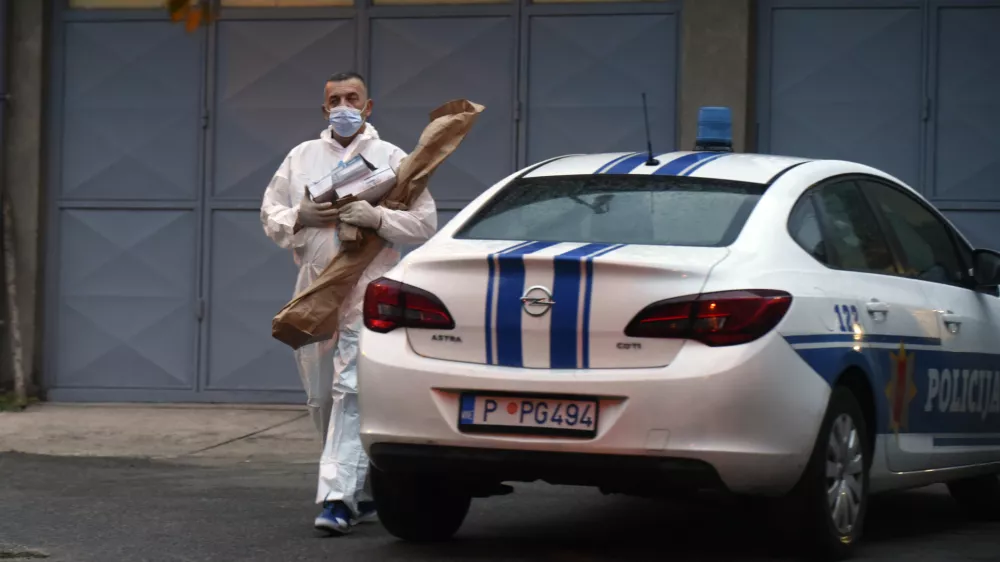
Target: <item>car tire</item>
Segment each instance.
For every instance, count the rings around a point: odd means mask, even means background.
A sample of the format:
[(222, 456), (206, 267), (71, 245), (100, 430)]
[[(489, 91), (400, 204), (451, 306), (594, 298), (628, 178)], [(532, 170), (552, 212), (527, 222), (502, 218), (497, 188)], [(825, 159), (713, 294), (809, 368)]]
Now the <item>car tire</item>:
[(1000, 475), (992, 474), (949, 482), (947, 485), (952, 496), (962, 509), (974, 519), (988, 521), (1000, 521)]
[(788, 500), (790, 509), (785, 512), (800, 533), (801, 545), (811, 559), (840, 560), (848, 558), (853, 554), (854, 546), (861, 537), (868, 506), (869, 470), (871, 463), (870, 437), (859, 402), (851, 391), (844, 387), (835, 387), (811, 457), (802, 477)]
[(413, 542), (437, 542), (449, 539), (456, 533), (463, 523), (471, 504), (471, 494), (448, 485), (447, 479), (434, 475), (414, 473), (386, 473), (372, 466), (370, 472), (373, 496), (381, 523), (389, 533), (401, 539)]

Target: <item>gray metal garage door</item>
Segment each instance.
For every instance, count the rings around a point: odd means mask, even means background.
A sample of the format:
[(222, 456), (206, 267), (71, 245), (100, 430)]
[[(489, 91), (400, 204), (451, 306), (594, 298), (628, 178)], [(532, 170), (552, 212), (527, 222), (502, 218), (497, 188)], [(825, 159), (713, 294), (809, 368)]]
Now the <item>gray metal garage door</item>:
[(969, 7), (960, 7), (953, 3), (933, 2), (931, 6), (930, 63), (932, 118), (928, 123), (928, 157), (925, 170), (928, 180), (925, 187), (935, 202), (975, 244), (1000, 249), (1000, 112), (1000, 1), (988, 6), (981, 2)]
[(931, 199), (978, 245), (1000, 249), (1000, 155), (1000, 38), (1000, 2), (993, 0), (875, 0), (855, 1), (773, 0), (761, 3), (759, 13), (760, 32), (758, 90), (759, 150), (772, 153), (854, 160), (882, 168), (914, 186)]
[[(376, 105), (372, 121), (383, 137), (406, 149), (413, 148), (430, 110), (448, 99), (465, 96), (489, 107), (460, 150), (439, 169), (432, 185), (441, 225), (479, 193), (520, 166), (555, 154), (589, 150), (630, 150), (644, 147), (640, 92), (648, 93), (657, 149), (673, 149), (678, 18), (674, 2), (590, 5), (508, 3), (442, 6), (385, 4), (312, 8), (229, 8), (237, 3), (280, 6), (295, 1), (223, 0), (219, 20), (189, 36), (158, 9), (69, 9), (58, 1), (52, 102), (51, 191), (47, 341), (54, 346), (44, 363), (46, 385), (55, 400), (299, 402), (302, 397), (290, 350), (270, 337), (270, 320), (291, 295), (295, 270), (289, 254), (276, 248), (262, 233), (257, 212), (264, 188), (290, 147), (321, 132), (322, 79), (334, 71), (359, 68), (367, 75)], [(108, 0), (73, 0), (76, 4), (99, 5)], [(156, 6), (160, 0), (135, 0), (134, 5)]]
[(535, 162), (567, 152), (577, 153), (640, 150), (644, 147), (644, 128), (641, 93), (647, 93), (653, 145), (659, 151), (673, 150), (675, 140), (676, 82), (674, 68), (677, 57), (677, 17), (673, 14), (570, 15), (551, 13), (531, 16), (525, 31), (530, 45), (527, 85), (528, 117), (524, 147), (529, 162)]
[(48, 342), (56, 343), (52, 353), (45, 354), (47, 382), (55, 399), (70, 396), (133, 399), (161, 396), (180, 399), (196, 387), (200, 329), (197, 319), (199, 291), (202, 141), (201, 106), (203, 38), (185, 36), (182, 28), (160, 21), (123, 21), (85, 13), (64, 23), (56, 51), (62, 71), (55, 76), (55, 114), (63, 127), (52, 139), (51, 160), (60, 164), (52, 170), (50, 189), (55, 204), (49, 222), (51, 228), (48, 277), (53, 286), (48, 295)]

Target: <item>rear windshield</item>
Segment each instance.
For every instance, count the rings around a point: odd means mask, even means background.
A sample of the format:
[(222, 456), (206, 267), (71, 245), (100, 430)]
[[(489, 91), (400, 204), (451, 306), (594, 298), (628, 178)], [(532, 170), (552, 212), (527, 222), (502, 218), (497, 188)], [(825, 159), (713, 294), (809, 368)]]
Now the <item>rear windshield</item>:
[(714, 247), (730, 245), (736, 238), (765, 189), (764, 185), (748, 183), (669, 176), (589, 175), (522, 178), (506, 187), (472, 217), (457, 234), (456, 238), (490, 240), (570, 242)]

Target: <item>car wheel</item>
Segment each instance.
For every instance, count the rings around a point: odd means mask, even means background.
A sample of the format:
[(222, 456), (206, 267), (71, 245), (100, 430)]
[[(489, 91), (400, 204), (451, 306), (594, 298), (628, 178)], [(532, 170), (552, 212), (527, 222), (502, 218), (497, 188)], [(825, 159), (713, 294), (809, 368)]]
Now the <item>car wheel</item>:
[(446, 540), (453, 536), (461, 526), (468, 512), (471, 502), (471, 495), (467, 492), (450, 487), (446, 479), (435, 475), (411, 473), (386, 473), (372, 466), (370, 474), (373, 496), (381, 523), (393, 535), (404, 540), (416, 542), (434, 542)]
[(949, 482), (948, 487), (952, 496), (961, 507), (971, 516), (976, 519), (991, 521), (1000, 520), (1000, 475), (995, 474)]
[(811, 556), (828, 560), (840, 560), (851, 556), (854, 545), (861, 537), (868, 504), (868, 473), (871, 462), (868, 429), (858, 401), (848, 388), (835, 387), (812, 456), (804, 474), (792, 495), (791, 501), (795, 509), (791, 516), (801, 516), (798, 520), (806, 548)]

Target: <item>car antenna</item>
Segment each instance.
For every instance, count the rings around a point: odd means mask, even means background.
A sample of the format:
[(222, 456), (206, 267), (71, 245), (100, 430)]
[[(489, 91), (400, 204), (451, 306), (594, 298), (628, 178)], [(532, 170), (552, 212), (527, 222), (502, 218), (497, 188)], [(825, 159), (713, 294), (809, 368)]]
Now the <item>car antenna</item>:
[(659, 161), (653, 157), (653, 155), (649, 125), (647, 105), (645, 91), (642, 95), (644, 117), (645, 123), (646, 139), (647, 143), (648, 159), (645, 164), (651, 166), (659, 165)]

